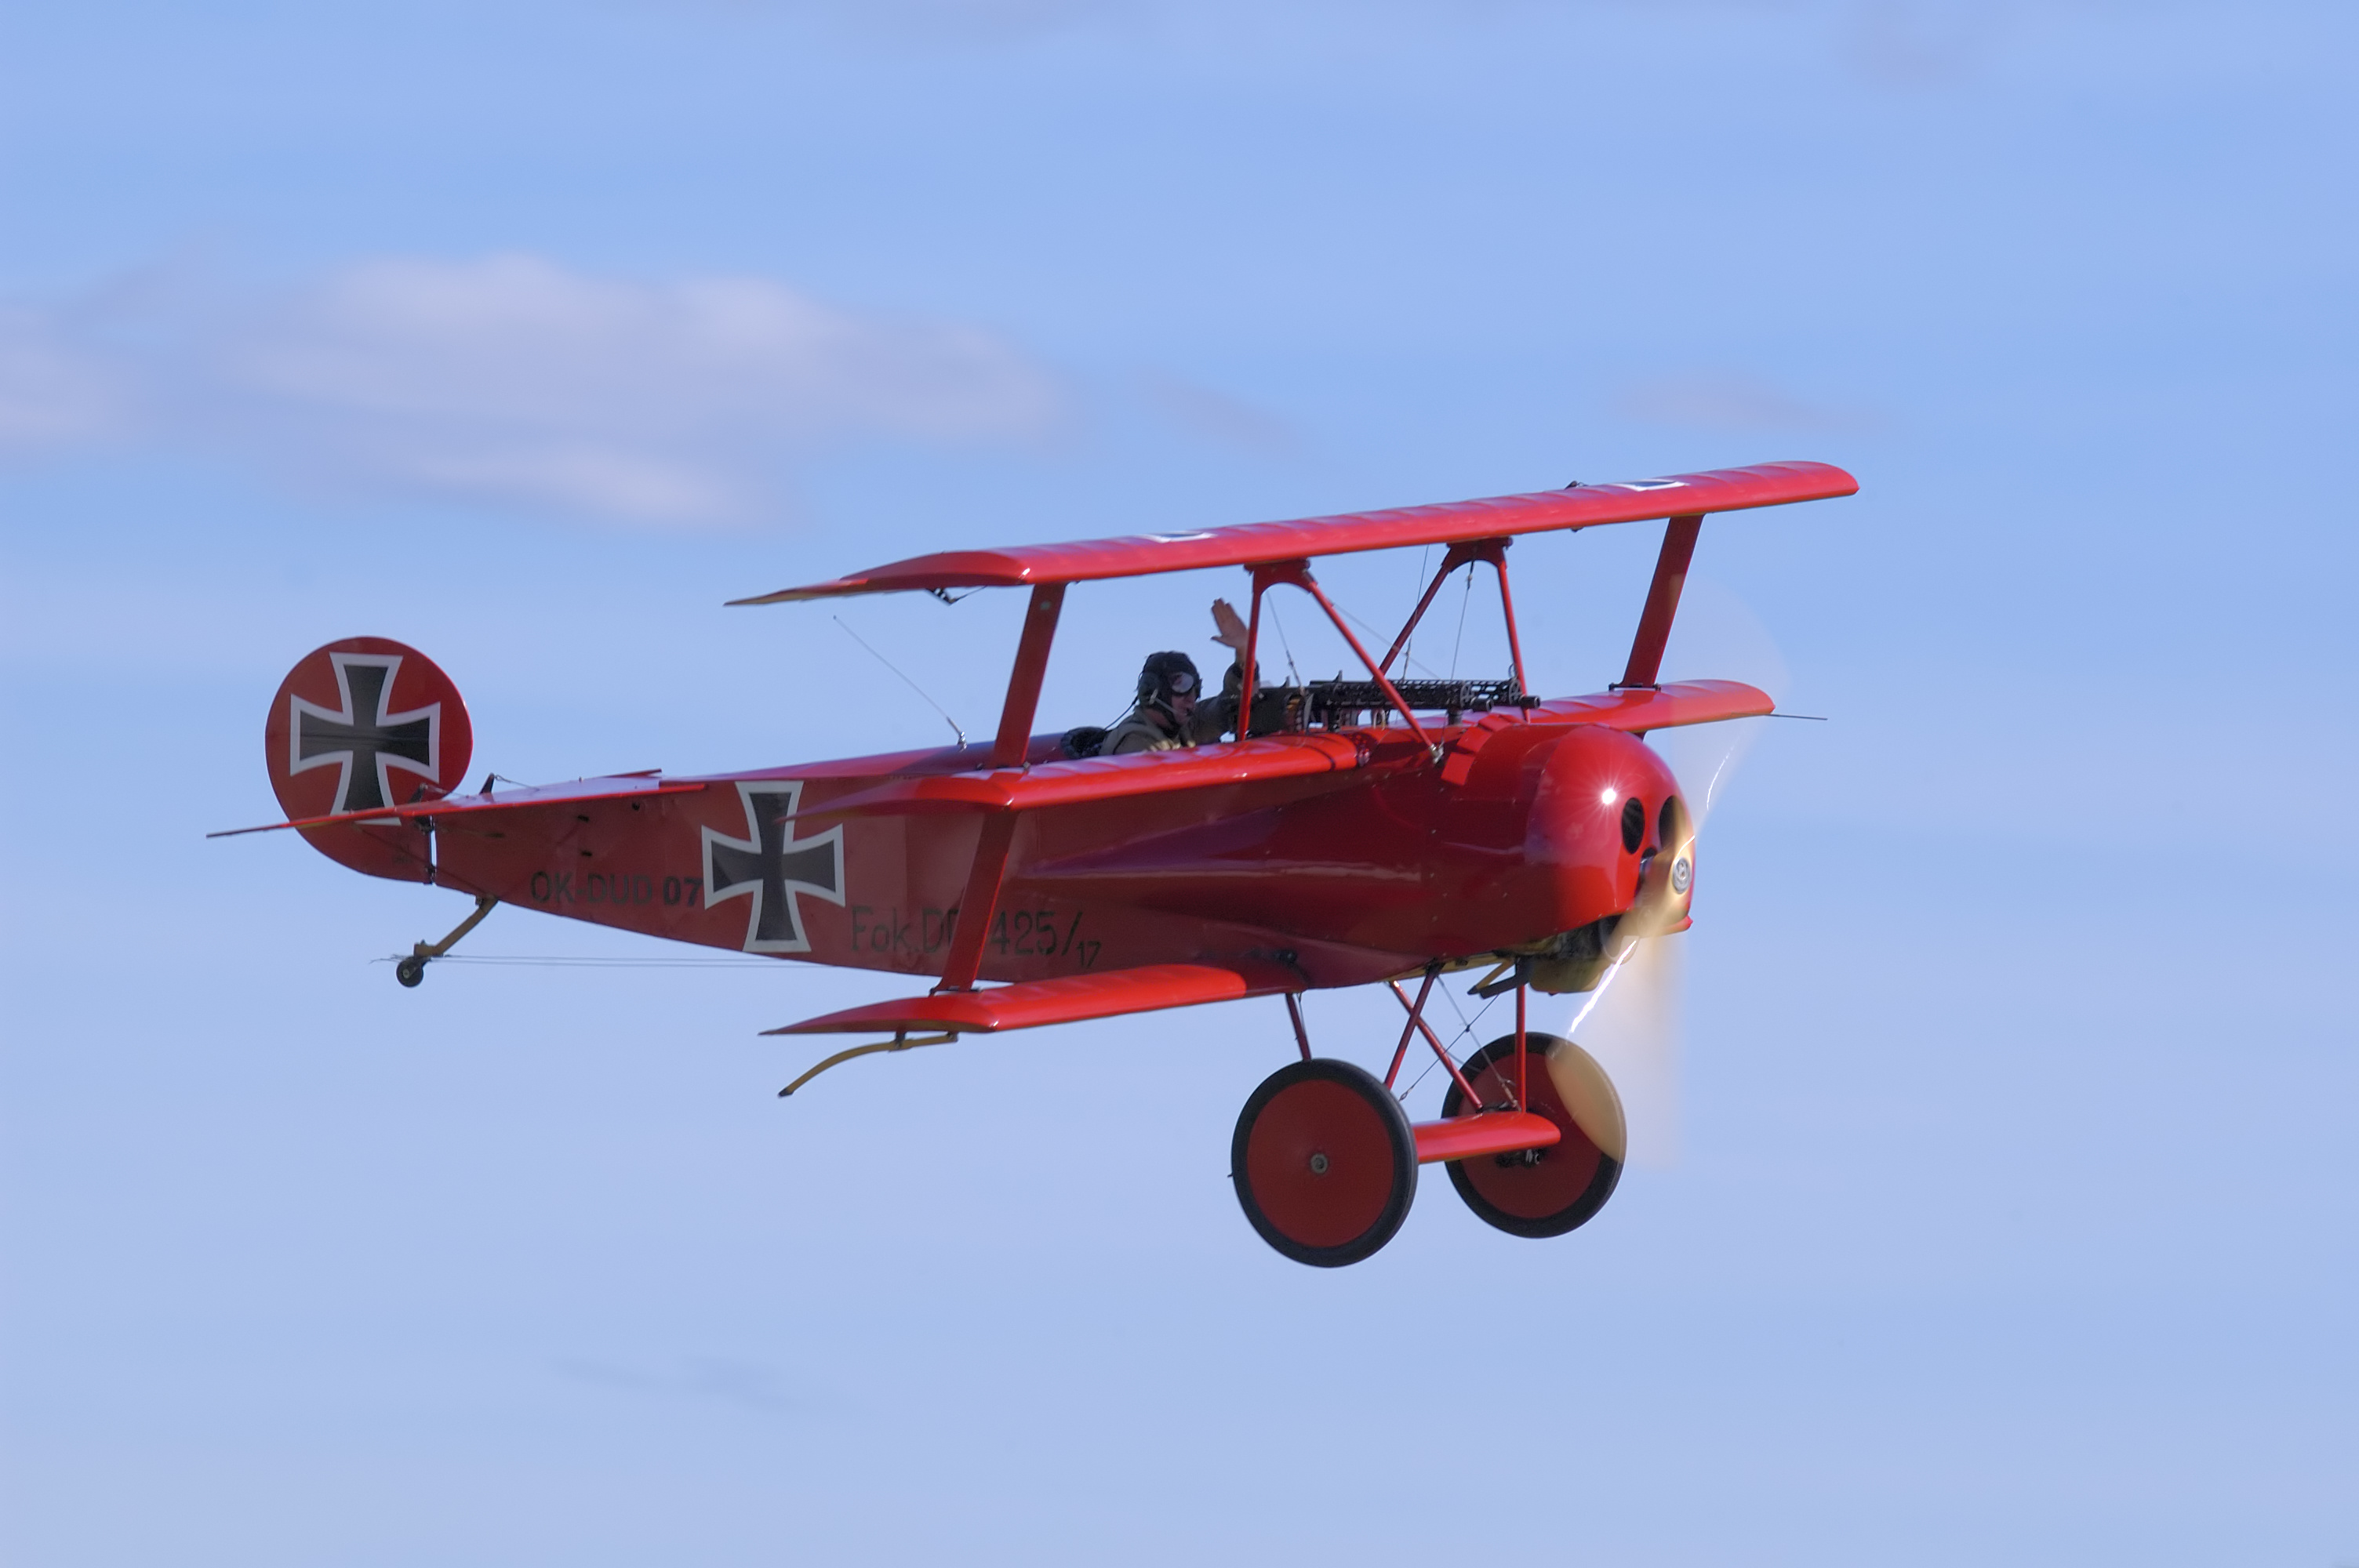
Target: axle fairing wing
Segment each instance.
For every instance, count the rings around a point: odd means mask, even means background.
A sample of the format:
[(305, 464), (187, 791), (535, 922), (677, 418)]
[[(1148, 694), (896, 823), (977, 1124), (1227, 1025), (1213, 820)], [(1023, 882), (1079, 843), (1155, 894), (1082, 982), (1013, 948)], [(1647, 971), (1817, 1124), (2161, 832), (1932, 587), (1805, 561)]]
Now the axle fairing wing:
[(1843, 470), (1823, 463), (1791, 461), (1448, 503), (1184, 532), (934, 554), (889, 564), (836, 579), (730, 601), (734, 604), (764, 604), (901, 590), (941, 591), (988, 587), (1032, 587), (1232, 566), (1250, 566), (1408, 546), (1448, 544), (1534, 533), (1748, 509), (1856, 493), (1857, 481)]

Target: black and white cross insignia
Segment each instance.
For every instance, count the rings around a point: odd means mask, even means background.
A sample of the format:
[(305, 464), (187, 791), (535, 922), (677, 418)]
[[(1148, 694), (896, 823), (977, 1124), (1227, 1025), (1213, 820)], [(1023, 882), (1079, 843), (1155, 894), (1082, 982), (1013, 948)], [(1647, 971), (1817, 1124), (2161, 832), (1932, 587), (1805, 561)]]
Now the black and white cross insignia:
[(332, 813), (379, 809), (397, 799), (390, 771), (398, 768), (433, 781), (439, 773), (442, 707), (439, 701), (403, 714), (386, 712), (386, 705), (401, 654), (331, 654), (343, 707), (335, 712), (290, 695), (290, 774), (332, 765), (342, 769)]
[(736, 839), (710, 827), (701, 828), (707, 906), (745, 894), (753, 900), (744, 947), (748, 952), (806, 952), (810, 946), (800, 922), (796, 895), (808, 892), (842, 906), (845, 902), (842, 826), (808, 839), (795, 839), (790, 820), (803, 788), (801, 781), (739, 781), (737, 784), (750, 838)]

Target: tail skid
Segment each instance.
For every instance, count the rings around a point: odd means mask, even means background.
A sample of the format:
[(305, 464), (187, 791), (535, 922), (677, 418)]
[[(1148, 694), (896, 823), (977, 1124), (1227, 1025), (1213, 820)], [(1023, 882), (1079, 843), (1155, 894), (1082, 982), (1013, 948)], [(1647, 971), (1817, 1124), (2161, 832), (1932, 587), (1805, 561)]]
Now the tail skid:
[(499, 901), (491, 894), (478, 895), (474, 911), (456, 927), (438, 942), (430, 944), (422, 941), (414, 945), (412, 954), (399, 960), (396, 967), (396, 978), (403, 987), (415, 989), (422, 980), (426, 964), (444, 955), (485, 918)]

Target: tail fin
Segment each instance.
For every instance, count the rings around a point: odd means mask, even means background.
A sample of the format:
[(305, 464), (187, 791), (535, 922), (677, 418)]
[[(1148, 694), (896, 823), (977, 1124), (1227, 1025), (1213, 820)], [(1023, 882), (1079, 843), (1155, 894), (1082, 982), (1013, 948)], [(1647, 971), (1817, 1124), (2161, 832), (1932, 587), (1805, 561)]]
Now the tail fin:
[[(472, 757), (472, 726), (463, 700), (449, 677), (424, 654), (389, 639), (342, 639), (311, 652), (290, 671), (275, 697), (266, 727), (266, 760), (275, 794), (290, 820), (395, 806), (449, 794), (462, 783)], [(431, 881), (429, 836), (419, 828), (389, 822), (299, 829), (308, 842), (335, 861), (368, 874), (405, 881)]]

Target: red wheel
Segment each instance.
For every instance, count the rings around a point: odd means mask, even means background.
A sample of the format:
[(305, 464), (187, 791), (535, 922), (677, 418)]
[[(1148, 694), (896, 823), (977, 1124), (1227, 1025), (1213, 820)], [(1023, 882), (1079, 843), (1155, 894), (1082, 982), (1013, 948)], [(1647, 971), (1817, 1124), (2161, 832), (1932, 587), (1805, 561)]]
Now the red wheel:
[(1290, 1064), (1259, 1085), (1242, 1110), (1233, 1140), (1232, 1174), (1240, 1204), (1253, 1227), (1270, 1246), (1292, 1260), (1318, 1267), (1339, 1267), (1364, 1260), (1382, 1248), (1401, 1227), (1414, 1195), (1418, 1165), (1413, 1134), (1402, 1107), (1378, 1079), (1353, 1064), (1321, 1058)]
[[(1449, 1162), (1449, 1176), (1461, 1197), (1478, 1217), (1500, 1230), (1530, 1238), (1560, 1236), (1583, 1224), (1604, 1206), (1618, 1180), (1625, 1143), (1622, 1110), (1612, 1084), (1593, 1059), (1570, 1040), (1527, 1032), (1529, 1109), (1555, 1122), (1562, 1130), (1560, 1142), (1547, 1148)], [(1495, 1106), (1511, 1100), (1516, 1084), (1515, 1036), (1509, 1035), (1487, 1045), (1466, 1063), (1463, 1074), (1484, 1104)], [(1454, 1081), (1444, 1099), (1443, 1116), (1457, 1116), (1468, 1108)]]

